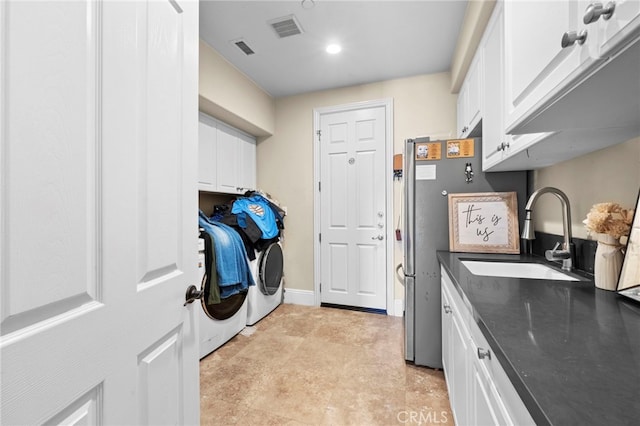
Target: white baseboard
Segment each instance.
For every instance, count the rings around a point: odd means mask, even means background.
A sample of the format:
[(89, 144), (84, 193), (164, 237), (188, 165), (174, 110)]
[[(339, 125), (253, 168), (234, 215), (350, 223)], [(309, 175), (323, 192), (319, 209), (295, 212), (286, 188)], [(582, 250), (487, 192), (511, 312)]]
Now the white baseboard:
[[(290, 289), (285, 287), (284, 292), (284, 303), (308, 306), (315, 306), (315, 301), (314, 292), (310, 290)], [(404, 314), (404, 303), (403, 299), (394, 299), (393, 311), (388, 314), (398, 317), (402, 317)]]
[(310, 290), (304, 290), (284, 288), (284, 303), (288, 304), (292, 304), (308, 306), (315, 306), (315, 301), (314, 292)]
[(394, 309), (393, 316), (400, 317), (402, 317), (404, 313), (404, 303), (403, 299), (395, 299), (394, 302)]

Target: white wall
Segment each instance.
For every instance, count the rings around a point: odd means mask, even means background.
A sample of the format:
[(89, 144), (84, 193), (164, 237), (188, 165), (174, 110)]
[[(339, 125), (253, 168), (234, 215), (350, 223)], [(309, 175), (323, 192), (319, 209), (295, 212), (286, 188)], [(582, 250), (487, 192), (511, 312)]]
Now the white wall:
[[(288, 208), (288, 215), (285, 221), (285, 266), (286, 288), (313, 291), (313, 247), (314, 243), (313, 228), (313, 203), (314, 197), (313, 166), (313, 109), (369, 100), (394, 98), (394, 153), (401, 153), (404, 139), (417, 136), (454, 137), (456, 122), (456, 104), (457, 96), (450, 93), (450, 73), (431, 74), (364, 85), (324, 91), (276, 99), (276, 122), (274, 135), (259, 142), (257, 148), (258, 169), (257, 174), (258, 185), (266, 190)], [(394, 224), (399, 213), (401, 184), (394, 183)], [(401, 262), (401, 243), (396, 243), (394, 264)], [(403, 298), (403, 288), (396, 282), (396, 298)]]
[[(570, 201), (571, 207), (573, 237), (587, 238), (587, 232), (582, 222), (593, 204), (604, 202), (616, 202), (627, 208), (634, 208), (640, 186), (640, 137), (602, 150), (534, 172), (534, 189), (553, 185), (566, 193)], [(558, 235), (563, 235), (560, 203), (555, 197), (544, 195), (536, 204), (533, 218), (536, 230)]]

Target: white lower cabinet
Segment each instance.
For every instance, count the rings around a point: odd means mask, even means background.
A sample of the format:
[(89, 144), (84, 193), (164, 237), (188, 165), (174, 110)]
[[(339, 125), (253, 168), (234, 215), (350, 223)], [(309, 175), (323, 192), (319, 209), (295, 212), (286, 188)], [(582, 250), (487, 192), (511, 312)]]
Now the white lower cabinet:
[(472, 366), (471, 376), (472, 374), (471, 392), (474, 394), (471, 418), (473, 424), (482, 425), (500, 425), (512, 423), (500, 412), (498, 405), (501, 405), (501, 400), (486, 371), (480, 363), (474, 362)]
[(450, 402), (456, 425), (535, 425), (534, 421), (493, 353), (480, 329), (473, 319), (470, 308), (456, 289), (445, 270), (441, 267), (442, 293), (442, 312), (443, 364)]

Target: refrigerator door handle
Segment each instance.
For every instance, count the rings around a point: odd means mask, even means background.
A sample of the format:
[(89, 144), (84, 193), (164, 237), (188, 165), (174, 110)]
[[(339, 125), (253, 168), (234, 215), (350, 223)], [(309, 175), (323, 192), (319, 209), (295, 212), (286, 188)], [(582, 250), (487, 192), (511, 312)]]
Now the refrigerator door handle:
[(407, 277), (415, 278), (415, 274), (407, 274), (404, 269), (403, 264), (398, 264), (396, 267), (395, 271), (397, 279), (400, 281), (403, 286), (404, 286), (404, 282)]
[[(402, 264), (398, 264), (396, 267), (395, 271), (397, 279), (404, 285), (404, 278), (406, 275), (404, 272), (403, 266)], [(400, 270), (402, 270), (402, 275), (400, 275)]]

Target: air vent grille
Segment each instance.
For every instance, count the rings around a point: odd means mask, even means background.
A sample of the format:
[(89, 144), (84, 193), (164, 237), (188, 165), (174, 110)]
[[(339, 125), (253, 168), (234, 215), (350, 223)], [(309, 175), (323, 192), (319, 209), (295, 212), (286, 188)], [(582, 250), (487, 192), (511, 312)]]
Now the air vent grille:
[(240, 39), (239, 40), (235, 40), (231, 42), (235, 44), (235, 45), (247, 55), (251, 55), (255, 53), (248, 45), (244, 40)]
[(275, 19), (268, 22), (272, 27), (275, 31), (279, 38), (283, 38), (292, 36), (300, 34), (303, 32), (301, 27), (297, 21), (294, 15), (287, 16)]

